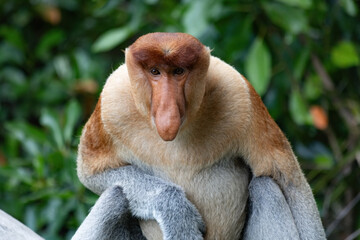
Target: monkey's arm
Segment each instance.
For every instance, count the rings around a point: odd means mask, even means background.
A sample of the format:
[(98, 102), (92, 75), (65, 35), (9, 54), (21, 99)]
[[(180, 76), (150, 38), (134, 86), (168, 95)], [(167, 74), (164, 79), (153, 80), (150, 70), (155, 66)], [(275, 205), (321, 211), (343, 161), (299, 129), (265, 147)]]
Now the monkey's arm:
[(250, 93), (252, 117), (247, 136), (251, 143), (246, 151), (247, 155), (246, 160), (252, 171), (255, 177), (265, 176), (269, 176), (274, 179), (279, 186), (283, 193), (292, 215), (300, 237), (300, 239), (313, 240), (320, 240), (326, 239), (325, 231), (322, 225), (318, 209), (311, 189), (301, 169), (288, 141), (266, 109), (260, 98), (256, 93), (252, 86), (248, 84)]
[(269, 177), (257, 177), (252, 179), (251, 183), (249, 185), (249, 214), (244, 233), (244, 240), (256, 240), (260, 239), (264, 240), (268, 239), (299, 240), (300, 238), (291, 212), (288, 204), (278, 185)]
[[(89, 216), (88, 222), (96, 226), (93, 221), (97, 219), (106, 227), (105, 221), (108, 217), (110, 211), (117, 221), (112, 221), (114, 227), (124, 222), (124, 218), (120, 222), (121, 216), (125, 216), (123, 212), (126, 206), (121, 206), (117, 201), (127, 204), (131, 213), (135, 216), (142, 219), (155, 219), (159, 224), (163, 234), (163, 239), (202, 239), (202, 233), (206, 230), (200, 215), (195, 207), (186, 197), (182, 189), (171, 183), (150, 175), (146, 173), (134, 166), (129, 165), (115, 169), (108, 170), (102, 173), (86, 177), (82, 179), (83, 184), (96, 193), (100, 194), (105, 191)], [(115, 211), (110, 209), (106, 205), (113, 205), (117, 207)], [(120, 190), (121, 188), (127, 201), (124, 200)], [(123, 236), (121, 239), (128, 239)], [(91, 228), (86, 226), (84, 229)]]

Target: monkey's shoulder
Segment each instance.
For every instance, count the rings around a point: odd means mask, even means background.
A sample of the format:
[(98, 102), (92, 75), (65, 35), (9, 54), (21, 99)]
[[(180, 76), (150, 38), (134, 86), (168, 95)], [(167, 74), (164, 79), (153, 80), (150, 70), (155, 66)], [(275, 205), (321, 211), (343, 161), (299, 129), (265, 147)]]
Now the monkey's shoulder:
[(106, 81), (101, 94), (102, 102), (103, 102), (102, 106), (107, 105), (111, 105), (108, 107), (113, 107), (120, 106), (118, 107), (124, 106), (128, 103), (132, 102), (130, 88), (130, 81), (126, 65), (124, 64), (119, 67), (113, 72), (111, 74)]
[(207, 76), (207, 82), (205, 94), (201, 110), (203, 111), (200, 115), (206, 117), (210, 117), (214, 125), (215, 123), (222, 129), (220, 125), (236, 127), (231, 131), (234, 131), (237, 126), (241, 128), (246, 127), (249, 121), (251, 113), (251, 100), (249, 86), (247, 81), (238, 71), (228, 64), (216, 57), (211, 57), (209, 70)]
[(108, 78), (104, 86), (100, 97), (101, 99), (101, 113), (104, 124), (114, 124), (118, 125), (127, 120), (131, 121), (135, 119), (141, 119), (138, 112), (136, 109), (131, 93), (130, 81), (126, 65), (124, 64), (115, 70)]

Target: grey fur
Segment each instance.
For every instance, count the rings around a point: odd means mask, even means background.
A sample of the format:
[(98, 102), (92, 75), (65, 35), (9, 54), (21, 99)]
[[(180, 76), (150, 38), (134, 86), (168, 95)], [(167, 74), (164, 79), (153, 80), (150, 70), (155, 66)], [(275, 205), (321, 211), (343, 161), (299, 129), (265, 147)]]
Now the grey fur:
[(249, 240), (255, 239), (259, 240), (272, 239), (285, 239), (318, 240), (326, 239), (325, 233), (320, 218), (311, 190), (308, 184), (296, 187), (292, 185), (284, 184), (284, 194), (276, 183), (269, 177), (258, 177), (253, 179), (249, 185), (249, 195), (250, 199), (249, 214), (249, 218), (246, 224), (244, 239)]
[[(101, 196), (74, 236), (72, 240), (84, 239), (89, 240), (122, 239), (126, 240), (145, 239), (141, 232), (137, 218), (146, 219), (154, 219), (159, 223), (165, 239), (203, 239), (201, 234), (205, 232), (205, 227), (200, 215), (194, 206), (187, 199), (182, 189), (174, 184), (152, 175), (134, 166), (127, 166), (121, 168), (107, 171), (81, 180), (85, 186)], [(249, 185), (249, 215), (244, 231), (243, 240), (259, 240), (274, 239), (309, 240), (326, 239), (317, 210), (308, 206), (314, 206), (313, 198), (307, 187), (297, 188), (293, 186), (287, 186), (287, 200), (279, 187), (271, 177), (254, 177)]]
[[(84, 185), (93, 191), (98, 194), (102, 194), (100, 198), (73, 238), (74, 239), (116, 239), (112, 234), (119, 234), (118, 239), (136, 239), (129, 236), (129, 231), (125, 231), (125, 226), (115, 233), (111, 230), (132, 218), (128, 211), (135, 217), (143, 219), (154, 219), (158, 222), (163, 233), (163, 237), (167, 240), (174, 239), (182, 239), (197, 240), (203, 239), (202, 235), (205, 230), (205, 226), (200, 215), (194, 205), (187, 199), (183, 190), (174, 184), (167, 182), (160, 178), (153, 176), (134, 166), (126, 166), (118, 169), (112, 169), (90, 177), (80, 179)], [(97, 237), (91, 237), (95, 230)], [(135, 228), (138, 229), (138, 222)]]
[[(84, 185), (101, 196), (74, 236), (72, 240), (85, 239), (89, 240), (122, 239), (126, 240), (145, 239), (141, 232), (137, 218), (146, 219), (155, 219), (159, 224), (163, 233), (164, 239), (203, 239), (201, 234), (205, 232), (205, 227), (200, 215), (194, 206), (187, 199), (182, 189), (174, 184), (152, 175), (134, 166), (127, 166), (117, 169), (109, 170), (103, 173), (80, 179)], [(309, 240), (326, 239), (317, 210), (310, 207), (315, 205), (309, 186), (297, 187), (291, 185), (286, 187), (286, 199), (278, 185), (269, 177), (254, 177), (249, 185), (249, 215), (244, 232), (243, 239), (248, 240), (285, 239), (294, 240), (298, 239)]]
[(299, 186), (295, 186), (291, 184), (283, 186), (284, 190), (284, 194), (286, 198), (288, 204), (291, 210), (294, 220), (300, 236), (300, 240), (322, 240), (326, 239), (326, 235), (319, 214), (319, 212), (310, 187), (305, 179), (303, 184)]
[(128, 207), (128, 202), (120, 186), (113, 186), (106, 190), (100, 197), (73, 237), (72, 240), (105, 240), (109, 239), (120, 240), (120, 239), (127, 240), (146, 240), (142, 234), (137, 220), (131, 214)]
[(282, 193), (278, 185), (269, 177), (258, 177), (253, 179), (249, 185), (249, 195), (250, 199), (249, 210), (249, 218), (246, 224), (246, 228), (244, 234), (244, 240), (264, 240), (269, 239), (295, 240), (300, 239), (292, 214), (283, 194)]

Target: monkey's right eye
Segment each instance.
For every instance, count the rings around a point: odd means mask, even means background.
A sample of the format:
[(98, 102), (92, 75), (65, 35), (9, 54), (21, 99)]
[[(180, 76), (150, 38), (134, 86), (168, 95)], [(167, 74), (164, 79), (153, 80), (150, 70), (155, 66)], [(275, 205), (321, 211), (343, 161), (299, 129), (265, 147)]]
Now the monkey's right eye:
[(156, 68), (151, 68), (150, 71), (151, 74), (154, 75), (160, 75), (160, 71)]

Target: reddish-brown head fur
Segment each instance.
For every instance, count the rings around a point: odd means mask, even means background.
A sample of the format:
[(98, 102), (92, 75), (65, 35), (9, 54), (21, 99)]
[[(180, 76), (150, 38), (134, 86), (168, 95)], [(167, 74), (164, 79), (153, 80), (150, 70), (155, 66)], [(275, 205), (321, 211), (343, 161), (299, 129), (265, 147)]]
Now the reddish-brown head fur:
[(161, 138), (166, 141), (173, 140), (176, 136), (183, 121), (187, 117), (197, 111), (200, 105), (205, 89), (205, 78), (208, 68), (210, 55), (208, 49), (198, 40), (190, 35), (182, 33), (151, 33), (141, 37), (126, 50), (126, 62), (132, 87), (132, 91), (136, 105), (140, 112), (153, 118), (158, 132)]
[(190, 35), (182, 33), (154, 33), (141, 36), (130, 48), (135, 58), (138, 62), (146, 67), (147, 66), (162, 64), (186, 68), (192, 68), (195, 64), (203, 52), (204, 45), (197, 39)]

